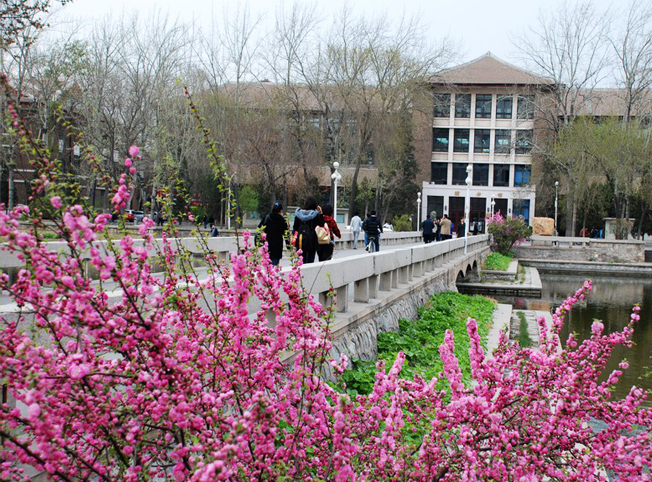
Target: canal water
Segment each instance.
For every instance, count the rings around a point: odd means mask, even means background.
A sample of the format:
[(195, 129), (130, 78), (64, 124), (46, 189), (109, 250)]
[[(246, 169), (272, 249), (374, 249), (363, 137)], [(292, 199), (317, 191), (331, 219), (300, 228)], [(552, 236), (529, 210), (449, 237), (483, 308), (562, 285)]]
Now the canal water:
[(563, 344), (570, 333), (576, 333), (579, 341), (591, 336), (591, 326), (594, 320), (601, 320), (605, 326), (605, 333), (622, 329), (629, 321), (632, 307), (638, 303), (641, 307), (641, 320), (635, 324), (633, 339), (635, 345), (631, 348), (618, 347), (613, 353), (605, 372), (605, 377), (615, 369), (622, 360), (626, 359), (631, 365), (621, 378), (615, 389), (616, 398), (623, 398), (634, 384), (650, 392), (646, 405), (652, 406), (652, 279), (642, 277), (636, 278), (629, 278), (599, 275), (584, 276), (565, 273), (548, 273), (539, 271), (542, 282), (542, 295), (540, 299), (514, 298), (502, 300), (513, 304), (515, 309), (554, 310), (581, 286), (585, 279), (592, 279), (593, 289), (586, 300), (577, 304), (565, 321), (561, 335)]

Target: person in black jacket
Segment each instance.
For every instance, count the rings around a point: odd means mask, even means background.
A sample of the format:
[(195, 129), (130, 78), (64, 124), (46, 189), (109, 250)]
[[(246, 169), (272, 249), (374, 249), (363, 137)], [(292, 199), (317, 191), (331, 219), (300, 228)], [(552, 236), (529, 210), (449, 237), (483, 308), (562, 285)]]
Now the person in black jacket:
[(432, 219), (430, 214), (428, 214), (426, 220), (422, 223), (423, 229), (423, 238), (425, 243), (431, 243), (435, 238), (435, 224)]
[(457, 227), (457, 236), (458, 238), (465, 237), (466, 235), (466, 227), (465, 220), (463, 217)]
[(324, 226), (325, 222), (324, 218), (319, 209), (316, 201), (314, 197), (308, 197), (303, 207), (296, 210), (293, 228), (293, 239), (294, 245), (297, 250), (301, 250), (301, 254), (304, 264), (315, 262), (315, 256), (318, 246), (317, 235), (314, 229), (318, 226)]
[(281, 203), (277, 202), (273, 205), (271, 212), (262, 219), (259, 226), (266, 235), (266, 241), (268, 245), (268, 249), (271, 262), (274, 265), (278, 265), (282, 257), (285, 234), (288, 229), (288, 225), (283, 215), (283, 207)]
[(379, 220), (377, 219), (375, 211), (371, 211), (369, 216), (365, 220), (362, 227), (368, 237), (369, 243), (367, 248), (372, 252), (375, 251), (379, 251), (379, 243), (380, 235), (383, 231), (382, 226)]

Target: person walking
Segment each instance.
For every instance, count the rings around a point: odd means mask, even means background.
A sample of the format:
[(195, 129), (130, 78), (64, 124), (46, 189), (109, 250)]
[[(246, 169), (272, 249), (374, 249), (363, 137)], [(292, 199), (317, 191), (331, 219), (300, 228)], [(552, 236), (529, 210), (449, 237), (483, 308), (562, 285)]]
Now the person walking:
[(457, 236), (458, 238), (465, 237), (466, 235), (466, 225), (465, 220), (466, 219), (462, 218), (457, 228)]
[(219, 231), (215, 224), (212, 224), (211, 227), (211, 237), (215, 237), (219, 236)]
[(444, 214), (440, 223), (441, 227), (441, 239), (443, 240), (447, 240), (452, 239), (451, 230), (451, 226), (452, 224), (450, 220), (447, 215), (448, 214)]
[(423, 239), (426, 244), (431, 243), (435, 238), (435, 224), (432, 219), (430, 214), (428, 214), (426, 219), (423, 223)]
[(285, 235), (288, 229), (288, 223), (283, 216), (283, 207), (280, 202), (276, 202), (272, 207), (271, 212), (263, 218), (259, 226), (266, 235), (266, 241), (268, 245), (268, 249), (270, 260), (273, 265), (279, 265), (282, 258)]
[(435, 240), (438, 242), (442, 240), (441, 235), (441, 218), (437, 217), (435, 221)]
[(376, 212), (372, 210), (369, 216), (364, 220), (362, 228), (368, 236), (368, 243), (366, 249), (370, 251), (370, 252), (379, 251), (380, 246), (379, 245), (380, 233), (384, 232), (383, 231), (382, 226), (380, 222), (376, 216)]
[(293, 227), (293, 243), (296, 249), (301, 251), (301, 256), (305, 264), (314, 262), (318, 245), (317, 236), (315, 229), (318, 226), (324, 226), (325, 223), (323, 215), (319, 212), (317, 203), (314, 197), (308, 197), (302, 208), (298, 208), (295, 213), (295, 217)]
[(362, 220), (359, 215), (359, 211), (355, 211), (350, 223), (350, 229), (353, 234), (353, 249), (357, 249), (358, 241), (360, 234), (362, 226)]
[(330, 234), (331, 242), (327, 244), (319, 244), (317, 252), (319, 261), (326, 261), (332, 259), (334, 248), (334, 235), (341, 239), (341, 233), (338, 227), (336, 220), (332, 217), (333, 213), (333, 205), (327, 204), (321, 207), (321, 211), (325, 222), (328, 226)]

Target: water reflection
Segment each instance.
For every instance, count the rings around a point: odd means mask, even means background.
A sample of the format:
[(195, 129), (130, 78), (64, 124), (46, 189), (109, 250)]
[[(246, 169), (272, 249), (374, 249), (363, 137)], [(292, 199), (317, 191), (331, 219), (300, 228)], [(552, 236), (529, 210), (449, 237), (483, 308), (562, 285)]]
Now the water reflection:
[[(633, 384), (652, 392), (652, 378), (649, 373), (652, 362), (652, 280), (641, 278), (636, 279), (605, 276), (589, 276), (593, 281), (593, 289), (586, 302), (578, 303), (567, 319), (562, 330), (562, 341), (566, 340), (570, 332), (575, 332), (580, 340), (590, 337), (592, 322), (597, 319), (604, 323), (606, 331), (611, 332), (621, 329), (629, 322), (632, 306), (639, 303), (641, 307), (641, 319), (635, 327), (633, 338), (634, 344), (632, 348), (619, 347), (614, 351), (606, 369), (607, 374), (618, 367), (618, 363), (625, 359), (630, 363), (630, 367), (621, 378), (616, 388), (616, 396), (620, 398), (627, 394)], [(541, 299), (516, 298), (503, 300), (513, 303), (516, 308), (552, 311), (565, 299), (579, 288), (586, 277), (579, 275), (560, 274), (540, 272), (543, 287)], [(649, 396), (647, 404), (652, 405), (652, 401)]]

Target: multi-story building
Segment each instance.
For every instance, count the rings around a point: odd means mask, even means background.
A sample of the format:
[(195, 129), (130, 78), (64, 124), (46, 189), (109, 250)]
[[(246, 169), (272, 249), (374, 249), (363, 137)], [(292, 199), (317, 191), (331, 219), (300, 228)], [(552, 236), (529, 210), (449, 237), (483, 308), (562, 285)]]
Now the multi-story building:
[(431, 125), (431, 145), (427, 145), (427, 135), (417, 136), (422, 141), (417, 144), (416, 153), (422, 176), (421, 181), (422, 191), (421, 220), (429, 213), (448, 214), (456, 226), (464, 216), (467, 191), (467, 167), (471, 173), (470, 198), (470, 223), (478, 223), (481, 232), (485, 231), (485, 219), (492, 211), (511, 216), (523, 216), (529, 223), (535, 212), (535, 189), (531, 182), (533, 148), (538, 126), (534, 108), (539, 99), (552, 85), (550, 81), (507, 63), (489, 53), (463, 65), (443, 71), (430, 80), (434, 101), (431, 117), (423, 116), (420, 129), (423, 135)]

